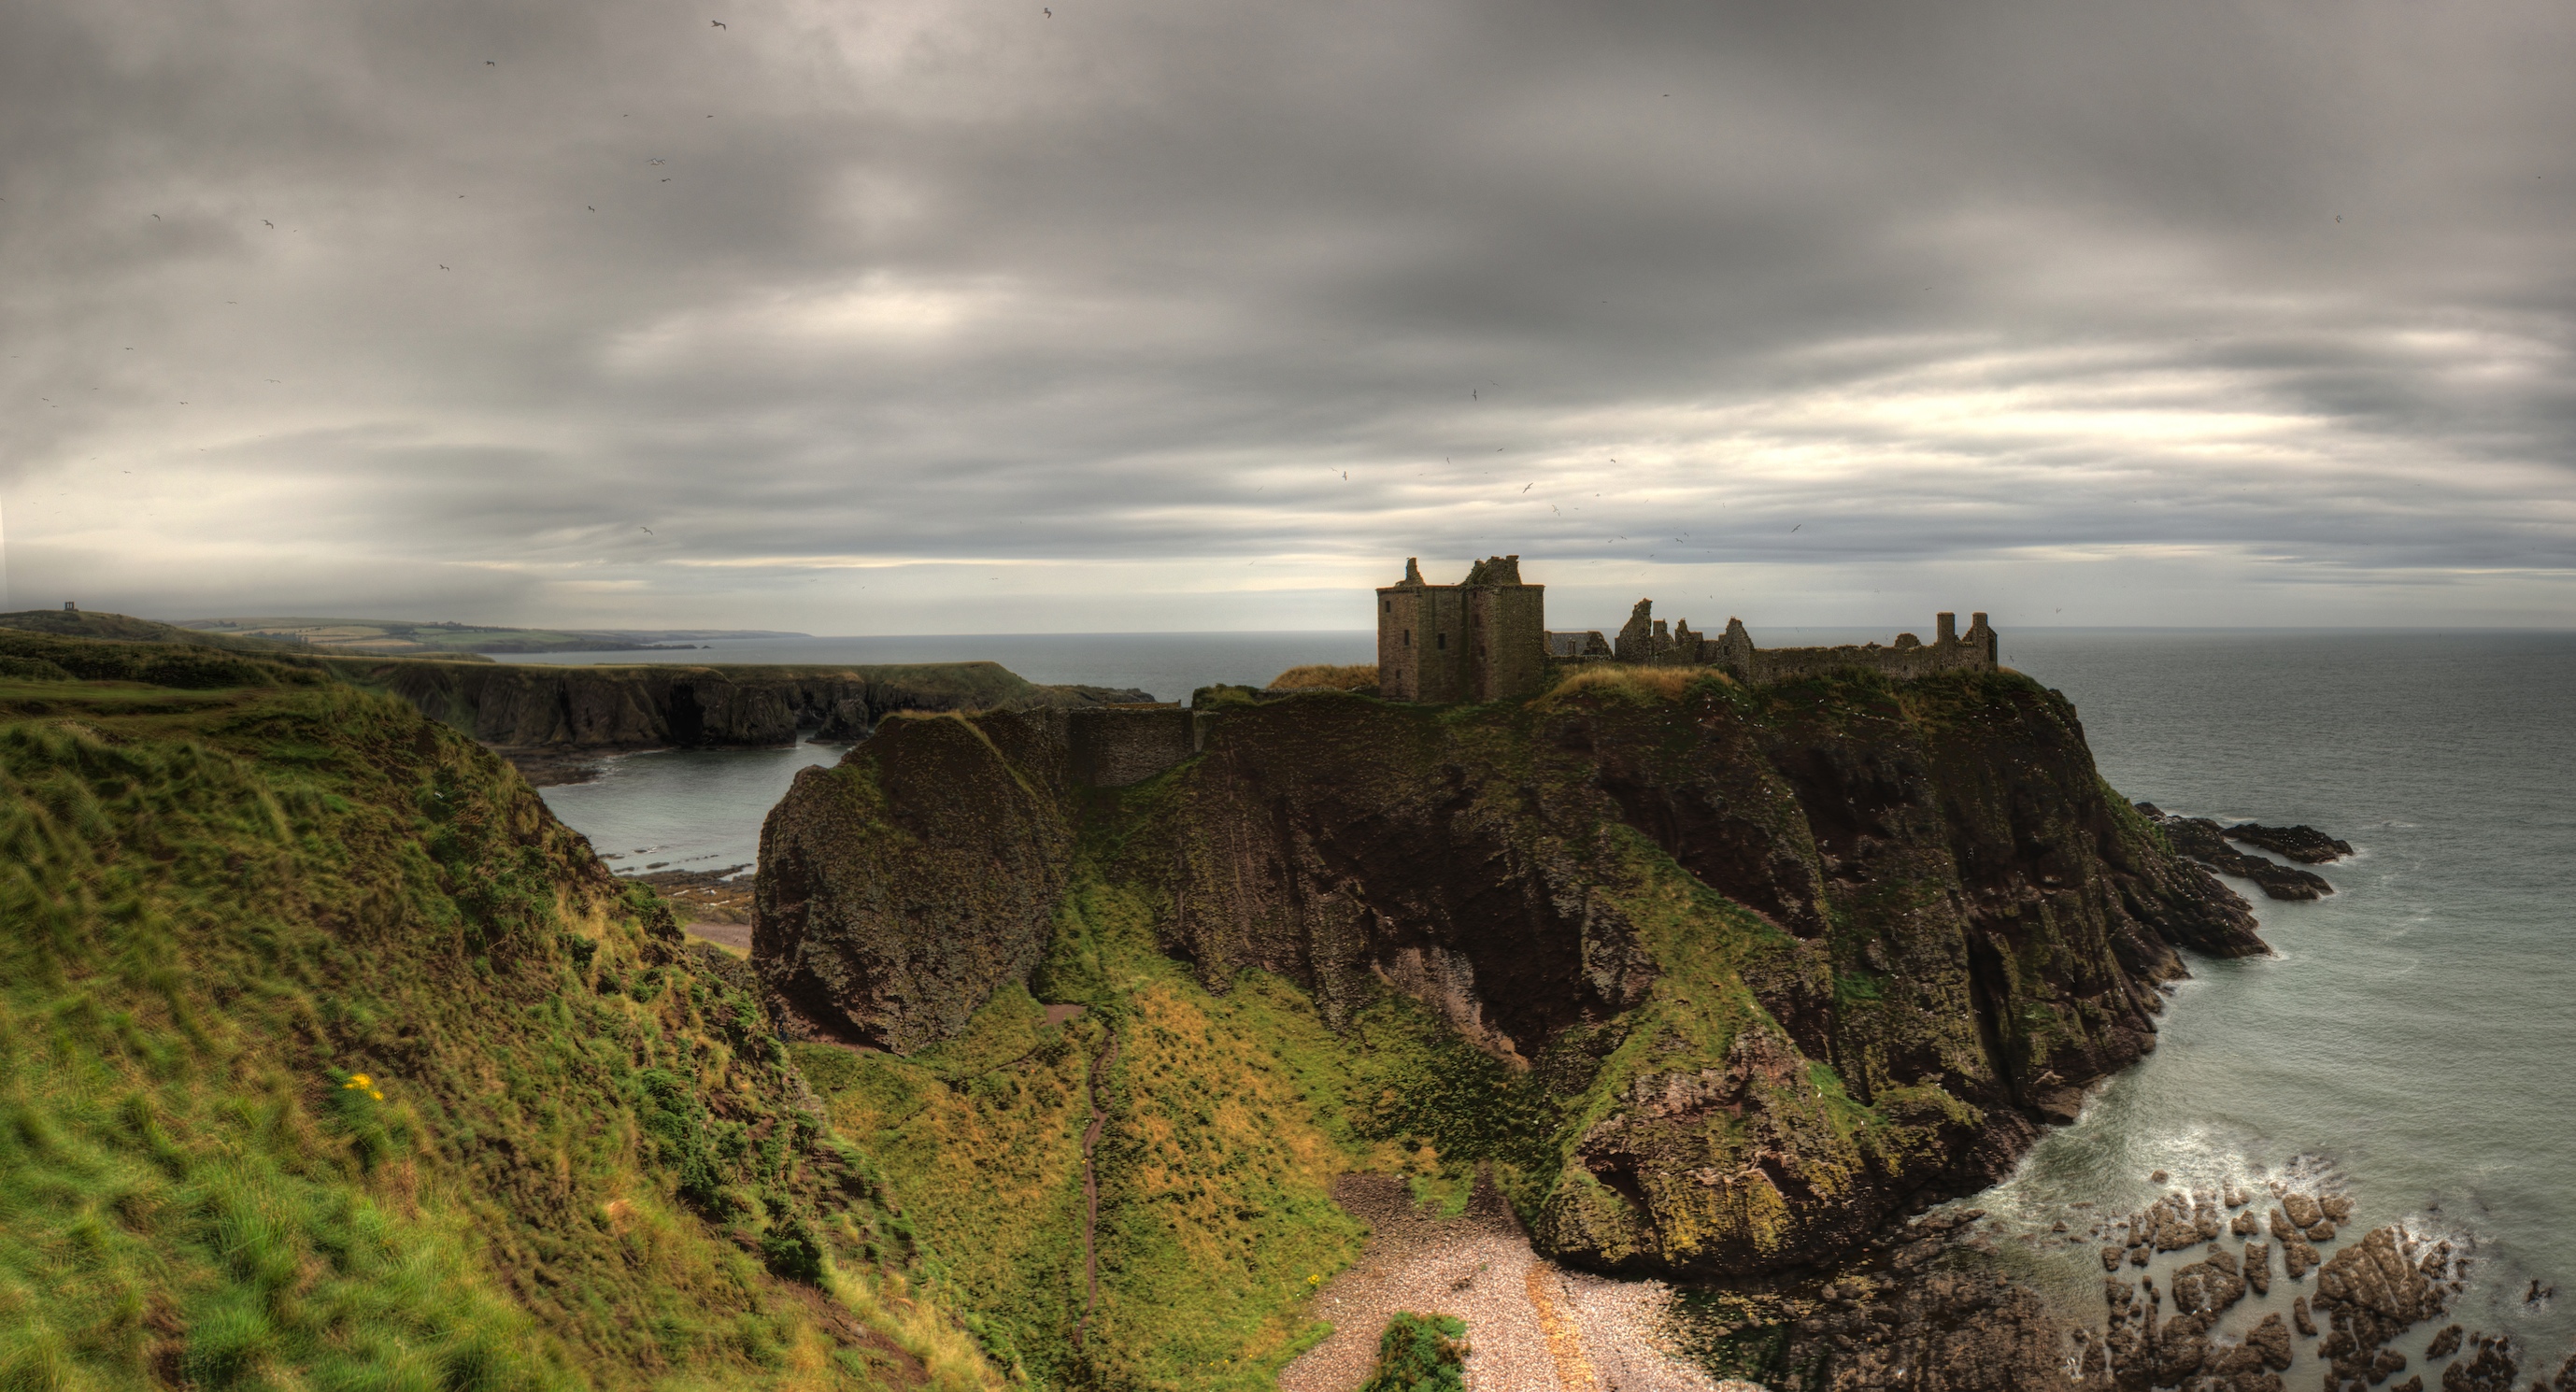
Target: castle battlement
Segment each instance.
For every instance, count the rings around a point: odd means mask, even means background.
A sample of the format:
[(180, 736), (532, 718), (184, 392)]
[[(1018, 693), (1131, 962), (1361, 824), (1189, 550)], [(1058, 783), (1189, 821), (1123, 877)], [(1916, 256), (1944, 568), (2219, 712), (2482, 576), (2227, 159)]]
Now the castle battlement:
[(1998, 638), (1983, 612), (1973, 613), (1966, 633), (1957, 632), (1955, 613), (1938, 613), (1935, 639), (1927, 644), (1911, 633), (1899, 633), (1891, 645), (1759, 649), (1738, 618), (1714, 636), (1652, 617), (1652, 600), (1639, 600), (1614, 641), (1597, 630), (1553, 632), (1544, 629), (1544, 587), (1521, 582), (1517, 555), (1487, 558), (1456, 585), (1431, 585), (1423, 579), (1416, 560), (1408, 559), (1404, 580), (1379, 590), (1379, 693), (1386, 699), (1431, 702), (1490, 700), (1538, 693), (1553, 662), (1713, 667), (1746, 684), (1759, 684), (1856, 667), (1902, 679), (1951, 671), (1992, 671), (1998, 667)]

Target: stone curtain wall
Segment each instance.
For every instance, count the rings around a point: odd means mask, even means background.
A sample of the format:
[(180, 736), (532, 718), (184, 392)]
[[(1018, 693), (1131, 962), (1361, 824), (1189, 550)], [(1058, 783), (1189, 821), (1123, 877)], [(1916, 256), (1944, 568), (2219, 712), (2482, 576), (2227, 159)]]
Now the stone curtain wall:
[(1131, 786), (1173, 767), (1197, 752), (1199, 741), (1198, 715), (1188, 709), (1176, 706), (1112, 707), (1072, 712), (1067, 729), (1071, 771), (1075, 781), (1088, 786), (1108, 788)]

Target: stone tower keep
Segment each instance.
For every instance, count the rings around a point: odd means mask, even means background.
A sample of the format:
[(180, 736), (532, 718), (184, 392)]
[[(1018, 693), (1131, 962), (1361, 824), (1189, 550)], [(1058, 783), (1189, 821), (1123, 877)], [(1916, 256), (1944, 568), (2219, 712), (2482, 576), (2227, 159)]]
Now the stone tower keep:
[(1385, 699), (1427, 702), (1486, 700), (1536, 694), (1545, 674), (1544, 586), (1521, 583), (1517, 555), (1492, 557), (1476, 564), (1463, 582), (1455, 585), (1426, 584), (1415, 560), (1409, 559), (1403, 581), (1376, 591), (1380, 602), (1378, 640), (1380, 693)]

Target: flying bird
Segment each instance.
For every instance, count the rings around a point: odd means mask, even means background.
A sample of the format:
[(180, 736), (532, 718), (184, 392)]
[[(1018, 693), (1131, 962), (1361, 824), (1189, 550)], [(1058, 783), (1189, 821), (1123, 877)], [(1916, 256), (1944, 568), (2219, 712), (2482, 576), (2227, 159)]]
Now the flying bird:
[(495, 60), (486, 60), (486, 66), (495, 66), (496, 64)]
[(1529, 492), (1533, 486), (1534, 488), (1534, 483), (1532, 484), (1525, 484), (1524, 493)]
[(710, 20), (711, 26), (720, 29), (725, 29), (729, 27), (724, 22), (716, 20)]
[(589, 211), (597, 212), (595, 205), (586, 205)]
[(653, 534), (652, 529), (648, 526), (644, 526), (640, 529), (649, 535)]
[(1799, 524), (1792, 527), (1792, 532), (1794, 533), (1799, 530), (1803, 524)]
[(1052, 17), (1052, 12), (1051, 8), (1045, 8), (1043, 11), (1044, 16), (1051, 19)]
[(273, 221), (263, 219), (264, 226), (270, 227), (273, 231), (274, 225)]
[(438, 268), (444, 271), (450, 270), (451, 268), (441, 263)]

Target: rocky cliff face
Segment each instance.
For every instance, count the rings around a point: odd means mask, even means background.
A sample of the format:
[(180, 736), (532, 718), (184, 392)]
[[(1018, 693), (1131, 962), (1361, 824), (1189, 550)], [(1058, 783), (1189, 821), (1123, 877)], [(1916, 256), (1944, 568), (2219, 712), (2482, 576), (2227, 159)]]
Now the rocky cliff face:
[(907, 1049), (937, 1038), (1045, 950), (1051, 905), (1078, 869), (1146, 894), (1163, 948), (1217, 990), (1254, 967), (1295, 980), (1338, 1022), (1387, 989), (1417, 998), (1547, 1096), (1557, 1132), (1514, 1189), (1543, 1249), (1602, 1269), (1747, 1275), (1830, 1261), (1910, 1202), (1997, 1176), (2045, 1121), (2070, 1118), (2085, 1086), (2152, 1048), (2158, 982), (2184, 973), (2177, 947), (2228, 956), (2263, 951), (2243, 906), (2098, 780), (2072, 708), (2025, 678), (1997, 672), (1910, 681), (1816, 679), (1752, 691), (1705, 679), (1676, 700), (1615, 682), (1523, 703), (1431, 709), (1328, 693), (1230, 710), (1209, 725), (1203, 754), (1163, 777), (1115, 794), (1069, 786), (1059, 721), (1036, 713), (892, 722), (839, 768), (803, 775), (766, 829), (754, 961), (786, 1008), (816, 1030)]
[(342, 678), (388, 691), (429, 715), (498, 748), (604, 750), (691, 746), (763, 746), (793, 743), (801, 730), (825, 739), (860, 739), (893, 712), (1027, 706), (1058, 708), (1153, 699), (1145, 691), (1031, 684), (993, 662), (892, 665), (867, 667), (642, 665), (595, 667), (338, 659), (329, 663)]

